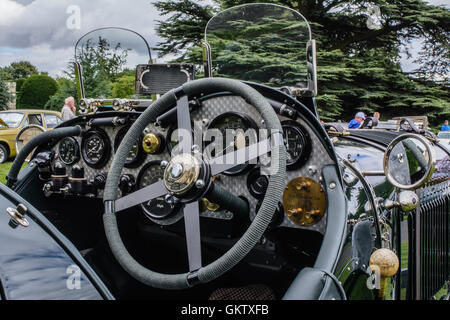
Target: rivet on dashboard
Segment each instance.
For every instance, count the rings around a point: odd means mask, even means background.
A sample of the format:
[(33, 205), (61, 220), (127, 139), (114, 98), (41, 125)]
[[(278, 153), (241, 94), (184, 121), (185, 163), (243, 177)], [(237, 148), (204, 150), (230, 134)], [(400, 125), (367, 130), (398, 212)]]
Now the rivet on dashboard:
[(196, 186), (199, 190), (200, 189), (204, 188), (205, 184), (206, 183), (202, 180), (200, 179), (196, 181)]

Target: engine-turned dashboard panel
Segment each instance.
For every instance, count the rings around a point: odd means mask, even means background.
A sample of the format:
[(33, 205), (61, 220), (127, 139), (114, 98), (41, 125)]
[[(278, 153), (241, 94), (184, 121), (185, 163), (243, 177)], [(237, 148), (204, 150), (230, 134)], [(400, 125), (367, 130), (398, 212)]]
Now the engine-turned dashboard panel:
[[(44, 190), (48, 196), (57, 193), (68, 195), (102, 198), (104, 185), (115, 152), (132, 124), (139, 114), (126, 113), (123, 118), (116, 116), (109, 122), (102, 115), (80, 118), (76, 124), (81, 125), (84, 130), (82, 136), (64, 138), (54, 145), (53, 179), (44, 185)], [(283, 130), (283, 135), (287, 153), (287, 171), (286, 188), (282, 200), (272, 222), (273, 227), (305, 228), (324, 233), (326, 225), (326, 199), (321, 177), (322, 167), (334, 163), (330, 156), (314, 131), (301, 117), (289, 117), (278, 114)], [(200, 106), (190, 111), (194, 130), (202, 129), (202, 146), (204, 155), (210, 158), (214, 158), (261, 140), (258, 135), (247, 134), (251, 128), (255, 132), (266, 127), (260, 114), (240, 97), (229, 95), (218, 95), (202, 99)], [(152, 184), (163, 178), (164, 170), (160, 162), (170, 160), (170, 155), (178, 152), (178, 136), (176, 132), (176, 120), (165, 126), (156, 123), (149, 124), (132, 147), (123, 168), (118, 191), (119, 197)], [(245, 199), (250, 207), (250, 220), (254, 218), (262, 202), (268, 182), (268, 178), (257, 164), (242, 164), (212, 178), (215, 182), (235, 195)], [(140, 209), (145, 216), (156, 223), (170, 224), (180, 220), (179, 205), (166, 202), (163, 196), (140, 205)], [(233, 213), (223, 210), (217, 205), (203, 198), (201, 202), (201, 216), (209, 219), (233, 220)], [(222, 148), (210, 148), (212, 141), (219, 142), (206, 136), (204, 132), (231, 133), (231, 140), (223, 138)], [(160, 219), (171, 215), (173, 219)]]

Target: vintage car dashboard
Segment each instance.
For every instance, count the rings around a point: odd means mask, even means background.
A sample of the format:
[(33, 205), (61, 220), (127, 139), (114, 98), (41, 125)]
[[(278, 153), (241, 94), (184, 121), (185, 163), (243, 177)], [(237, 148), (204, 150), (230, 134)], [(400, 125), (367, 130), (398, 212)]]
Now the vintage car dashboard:
[[(325, 234), (327, 215), (326, 195), (323, 188), (322, 167), (335, 163), (324, 141), (296, 105), (290, 107), (283, 101), (268, 99), (276, 111), (283, 128), (283, 135), (288, 154), (286, 188), (272, 222), (272, 227), (282, 227), (306, 229)], [(78, 137), (65, 137), (52, 146), (52, 178), (44, 186), (45, 196), (60, 194), (73, 196), (102, 198), (105, 181), (115, 153), (125, 134), (140, 112), (103, 112), (77, 117), (64, 125), (80, 125), (83, 129), (83, 134)], [(177, 145), (176, 122), (167, 117), (164, 122), (158, 119), (148, 125), (130, 152), (123, 169), (119, 187), (119, 196), (130, 193), (162, 179), (164, 170), (160, 165), (162, 161), (170, 159), (171, 152), (176, 152)], [(203, 97), (194, 103), (190, 114), (195, 129), (199, 125), (204, 129), (232, 130), (263, 129), (265, 124), (260, 114), (240, 97), (225, 93)], [(215, 183), (219, 184), (232, 193), (247, 200), (250, 207), (249, 219), (253, 219), (262, 201), (268, 181), (268, 177), (261, 173), (258, 165), (250, 164), (239, 166), (214, 178)], [(145, 217), (158, 224), (171, 224), (180, 218), (176, 213), (179, 208), (176, 204), (169, 204), (161, 197), (140, 205), (139, 209)], [(200, 215), (206, 219), (224, 221), (233, 219), (233, 213), (224, 210), (203, 198)], [(159, 220), (158, 216), (171, 214), (179, 218)]]

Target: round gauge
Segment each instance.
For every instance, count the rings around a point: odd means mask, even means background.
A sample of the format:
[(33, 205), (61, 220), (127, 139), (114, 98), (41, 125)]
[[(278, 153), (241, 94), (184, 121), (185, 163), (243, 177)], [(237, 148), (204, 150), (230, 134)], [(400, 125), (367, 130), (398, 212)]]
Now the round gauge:
[[(207, 137), (205, 135), (205, 150), (207, 155), (211, 158), (219, 157), (258, 142), (257, 131), (258, 128), (255, 122), (248, 116), (234, 112), (227, 112), (213, 119), (208, 127)], [(224, 172), (224, 174), (233, 175), (239, 174), (245, 171), (250, 166), (247, 164), (242, 164)], [(219, 130), (222, 137), (222, 141), (215, 141), (216, 133), (209, 130), (215, 130)]]
[(72, 137), (66, 137), (60, 141), (58, 149), (59, 153), (59, 157), (62, 162), (67, 165), (71, 165), (79, 161), (80, 157), (80, 152), (78, 143), (76, 139)]
[(83, 138), (82, 143), (82, 155), (85, 162), (91, 167), (96, 168), (100, 168), (104, 166), (109, 159), (110, 153), (111, 148), (109, 139), (105, 132), (99, 129), (94, 129), (87, 132)]
[[(142, 136), (140, 136), (138, 140), (133, 145), (125, 161), (125, 167), (130, 168), (135, 168), (141, 165), (144, 160), (145, 160), (146, 154), (142, 148)], [(114, 151), (117, 152), (118, 148), (129, 128), (130, 127), (123, 127), (117, 134), (114, 141)]]
[[(144, 213), (150, 218), (159, 220), (167, 218), (179, 209), (179, 204), (169, 204), (165, 201), (165, 197), (161, 196), (140, 205)], [(148, 163), (143, 167), (138, 176), (137, 181), (137, 188), (140, 189), (162, 180), (164, 175), (164, 169), (160, 165), (161, 161), (156, 160)]]
[(309, 135), (305, 129), (301, 125), (294, 121), (289, 120), (281, 122), (282, 125), (284, 142), (286, 147), (286, 151), (287, 157), (286, 162), (288, 170), (297, 169), (301, 167), (309, 157), (311, 149), (311, 141)]
[[(173, 156), (179, 154), (179, 149), (178, 145), (179, 141), (178, 136), (178, 132), (176, 127), (171, 127), (168, 132), (167, 135), (166, 139), (167, 143), (167, 147), (169, 154)], [(192, 137), (194, 137), (194, 133), (192, 130)]]

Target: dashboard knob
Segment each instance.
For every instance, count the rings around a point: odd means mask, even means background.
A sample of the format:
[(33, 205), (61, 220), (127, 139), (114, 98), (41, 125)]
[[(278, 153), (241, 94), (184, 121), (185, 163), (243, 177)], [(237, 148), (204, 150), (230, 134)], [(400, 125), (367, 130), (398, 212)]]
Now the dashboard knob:
[(62, 163), (57, 162), (55, 165), (54, 170), (54, 174), (57, 176), (65, 176), (66, 174), (66, 169), (65, 167), (60, 164)]
[(72, 169), (72, 178), (81, 179), (85, 178), (84, 177), (84, 168), (77, 165), (74, 165)]
[(105, 185), (106, 181), (106, 179), (105, 175), (101, 174), (97, 175), (96, 175), (94, 179), (94, 186), (98, 189), (103, 189)]
[(150, 154), (154, 154), (159, 152), (161, 150), (161, 146), (163, 145), (162, 141), (162, 137), (154, 133), (149, 133), (144, 136), (144, 137), (142, 141), (142, 146), (145, 152)]
[(135, 180), (133, 176), (128, 174), (126, 174), (121, 176), (119, 184), (119, 189), (121, 190), (122, 194), (123, 195), (127, 194), (133, 191), (135, 184)]

